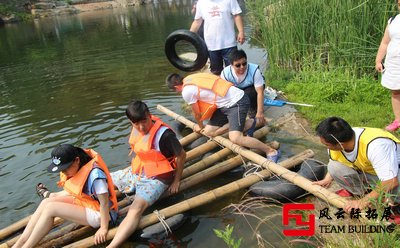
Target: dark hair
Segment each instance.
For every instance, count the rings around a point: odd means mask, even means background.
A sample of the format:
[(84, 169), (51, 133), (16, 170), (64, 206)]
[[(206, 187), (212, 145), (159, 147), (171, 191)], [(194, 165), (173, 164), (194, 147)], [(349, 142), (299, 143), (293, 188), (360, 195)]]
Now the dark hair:
[(80, 164), (79, 168), (80, 168), (86, 164), (93, 159), (93, 158), (88, 155), (83, 149), (79, 147), (75, 147), (76, 151), (77, 149), (78, 156), (80, 160)]
[(316, 131), (317, 135), (321, 137), (327, 142), (333, 145), (335, 145), (339, 143), (340, 142), (346, 142), (351, 140), (354, 136), (354, 132), (350, 125), (343, 119), (339, 117), (329, 117), (324, 120), (316, 127)]
[(239, 49), (234, 49), (234, 50), (230, 52), (229, 57), (230, 63), (233, 64), (235, 60), (236, 61), (239, 60), (243, 58), (247, 59), (247, 55), (246, 54), (243, 50)]
[(176, 73), (172, 73), (167, 76), (165, 81), (168, 88), (174, 90), (175, 90), (175, 86), (183, 84), (182, 77), (182, 76)]
[(129, 120), (133, 123), (146, 119), (147, 115), (151, 114), (150, 113), (150, 112), (147, 105), (143, 102), (139, 100), (134, 100), (127, 106), (126, 110), (126, 114)]

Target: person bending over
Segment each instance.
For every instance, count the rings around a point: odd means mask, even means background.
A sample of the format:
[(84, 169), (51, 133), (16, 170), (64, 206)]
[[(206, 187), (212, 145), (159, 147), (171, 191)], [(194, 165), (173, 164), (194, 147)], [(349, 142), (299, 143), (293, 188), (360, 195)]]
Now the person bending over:
[[(229, 129), (229, 138), (233, 143), (250, 148), (258, 149), (266, 153), (268, 159), (277, 162), (280, 155), (280, 151), (274, 149), (255, 138), (243, 135), (243, 130), (249, 128), (254, 120), (246, 121), (246, 117), (249, 107), (250, 101), (248, 97), (241, 89), (234, 87), (232, 83), (226, 81), (217, 76), (207, 73), (196, 73), (183, 78), (178, 74), (174, 73), (167, 76), (166, 80), (167, 86), (171, 89), (182, 93), (183, 100), (190, 105), (194, 116), (198, 124), (193, 131), (200, 132), (204, 127), (204, 133), (209, 136), (217, 136), (223, 134)], [(203, 124), (203, 120), (211, 119), (205, 127)]]

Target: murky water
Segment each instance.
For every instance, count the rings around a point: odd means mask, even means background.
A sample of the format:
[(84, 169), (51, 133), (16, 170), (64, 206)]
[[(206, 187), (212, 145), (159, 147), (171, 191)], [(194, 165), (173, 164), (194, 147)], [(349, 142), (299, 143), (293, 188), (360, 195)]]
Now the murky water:
[[(111, 171), (126, 167), (129, 163), (127, 138), (130, 130), (130, 126), (124, 114), (125, 107), (131, 99), (142, 99), (146, 101), (152, 112), (171, 124), (171, 119), (156, 110), (156, 105), (161, 104), (179, 113), (181, 112), (181, 97), (168, 91), (164, 84), (166, 74), (178, 71), (170, 65), (164, 55), (164, 41), (168, 34), (177, 29), (189, 27), (192, 17), (190, 12), (192, 4), (190, 0), (171, 0), (121, 10), (115, 9), (78, 14), (80, 15), (33, 21), (33, 23), (9, 25), (0, 29), (0, 182), (0, 229), (32, 213), (39, 203), (39, 199), (35, 192), (36, 183), (43, 182), (53, 191), (57, 190), (55, 184), (58, 176), (47, 173), (45, 169), (49, 163), (49, 155), (54, 146), (63, 143), (70, 143), (83, 147), (90, 147), (102, 154)], [(228, 216), (220, 217), (220, 209), (232, 202), (238, 202), (243, 192), (204, 207), (196, 209), (190, 213), (192, 218), (177, 232), (175, 242), (172, 238), (165, 244), (173, 246), (178, 244), (194, 247), (204, 247), (204, 240), (211, 247), (222, 246), (222, 241), (213, 234), (213, 228), (223, 229), (226, 223), (233, 223), (238, 229), (237, 234), (244, 237), (252, 234), (245, 221), (239, 217)], [(243, 47), (246, 51), (251, 61), (265, 66), (265, 52), (246, 43)], [(289, 155), (307, 148), (307, 144), (287, 139)], [(214, 181), (192, 191), (203, 192), (216, 185), (218, 180)]]

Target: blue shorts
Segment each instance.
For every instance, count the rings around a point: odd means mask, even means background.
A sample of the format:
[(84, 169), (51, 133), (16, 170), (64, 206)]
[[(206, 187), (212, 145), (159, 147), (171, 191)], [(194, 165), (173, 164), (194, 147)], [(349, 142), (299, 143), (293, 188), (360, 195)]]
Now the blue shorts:
[(143, 199), (150, 205), (151, 205), (160, 198), (160, 197), (169, 186), (161, 181), (153, 178), (148, 178), (144, 175), (140, 176), (132, 173), (132, 167), (130, 166), (126, 168), (115, 172), (110, 173), (114, 184), (122, 193), (130, 194), (136, 191), (135, 196)]

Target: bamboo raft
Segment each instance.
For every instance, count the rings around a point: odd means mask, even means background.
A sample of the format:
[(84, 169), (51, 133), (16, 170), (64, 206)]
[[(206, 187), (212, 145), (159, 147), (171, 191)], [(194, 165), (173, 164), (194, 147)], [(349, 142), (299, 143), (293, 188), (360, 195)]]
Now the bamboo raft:
[[(265, 178), (269, 177), (273, 173), (284, 178), (320, 198), (337, 207), (343, 207), (346, 200), (320, 186), (312, 185), (310, 181), (287, 169), (289, 169), (314, 156), (313, 150), (307, 150), (277, 164), (254, 152), (234, 144), (229, 140), (221, 136), (210, 138), (209, 141), (187, 152), (187, 163), (220, 146), (224, 148), (205, 158), (186, 167), (183, 172), (179, 192), (235, 168), (249, 160), (263, 166), (265, 169), (258, 173), (235, 181), (207, 192), (175, 204), (168, 207), (146, 215), (142, 216), (138, 228), (138, 230), (159, 222), (159, 217), (167, 218), (194, 208), (211, 202), (239, 190), (244, 189)], [(94, 245), (92, 234), (96, 231), (92, 227), (73, 224), (68, 224), (50, 233), (43, 238), (39, 244), (40, 247), (57, 247), (61, 246), (68, 247), (89, 247)], [(7, 240), (6, 239), (25, 227), (29, 220), (29, 216), (1, 230), (0, 233), (1, 248), (11, 247), (18, 239), (19, 235)], [(164, 113), (172, 117), (176, 120), (193, 129), (196, 124), (189, 120), (158, 104), (157, 108)], [(180, 139), (180, 143), (184, 146), (192, 142), (202, 135), (194, 132)], [(131, 202), (130, 199), (125, 198), (119, 202), (119, 215), (125, 215)], [(254, 138), (262, 138), (271, 130), (267, 127), (262, 127), (254, 133)], [(117, 227), (109, 229), (106, 239), (111, 240), (116, 233)], [(62, 224), (65, 221), (56, 217), (54, 227)], [(228, 155), (234, 154), (239, 154), (231, 158), (224, 160)], [(167, 192), (161, 198), (169, 196)], [(81, 240), (73, 242), (81, 238)]]

